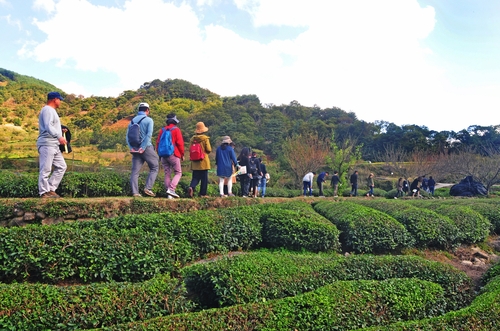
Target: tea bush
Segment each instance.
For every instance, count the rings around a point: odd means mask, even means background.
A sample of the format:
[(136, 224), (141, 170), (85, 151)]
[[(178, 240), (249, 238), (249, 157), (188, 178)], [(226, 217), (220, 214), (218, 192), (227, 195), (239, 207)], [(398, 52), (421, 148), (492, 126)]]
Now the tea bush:
[(447, 301), (447, 311), (463, 307), (470, 301), (472, 294), (472, 284), (470, 279), (462, 272), (452, 267), (413, 256), (359, 256), (345, 257), (334, 255), (293, 254), (288, 252), (255, 252), (219, 260), (208, 264), (202, 264), (185, 267), (181, 270), (188, 290), (195, 301), (203, 307), (221, 307), (237, 304), (259, 302), (300, 294), (339, 280), (355, 280), (368, 279), (381, 280), (391, 278), (417, 278), (438, 283), (444, 288)]
[(395, 251), (407, 247), (412, 247), (414, 244), (414, 240), (403, 225), (390, 216), (374, 209), (362, 206), (353, 202), (339, 202), (324, 201), (314, 204), (314, 209), (333, 223), (341, 231), (340, 240), (345, 251), (352, 251), (361, 253), (384, 252)]
[(425, 281), (414, 279), (391, 279), (382, 281), (363, 281), (337, 282), (320, 288), (311, 292), (293, 297), (259, 303), (240, 305), (219, 309), (207, 310), (196, 313), (181, 314), (159, 318), (143, 322), (130, 323), (107, 328), (111, 330), (217, 330), (332, 330), (336, 329), (347, 330), (363, 326), (387, 324), (394, 320), (405, 320), (433, 316), (442, 309), (443, 304), (442, 289), (439, 285)]
[(134, 320), (147, 320), (155, 317), (192, 311), (194, 307), (192, 302), (187, 299), (184, 284), (164, 274), (142, 283), (100, 283), (89, 285), (58, 286), (26, 283), (6, 285), (0, 283), (0, 330), (46, 330), (57, 327), (57, 330), (65, 330), (84, 329), (109, 326)]

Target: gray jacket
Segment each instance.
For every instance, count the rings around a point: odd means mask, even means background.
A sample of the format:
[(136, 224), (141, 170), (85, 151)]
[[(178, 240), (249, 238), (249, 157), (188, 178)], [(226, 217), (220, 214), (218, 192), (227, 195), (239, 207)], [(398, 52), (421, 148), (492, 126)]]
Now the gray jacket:
[(59, 138), (62, 137), (62, 133), (60, 119), (55, 109), (47, 105), (45, 105), (42, 109), (39, 116), (39, 135), (37, 141), (37, 147), (44, 146), (53, 146), (59, 149)]

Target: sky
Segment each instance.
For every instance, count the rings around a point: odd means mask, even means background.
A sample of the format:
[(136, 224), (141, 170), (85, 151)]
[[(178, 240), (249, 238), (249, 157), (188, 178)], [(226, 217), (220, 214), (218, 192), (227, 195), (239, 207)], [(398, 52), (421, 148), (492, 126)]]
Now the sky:
[(248, 94), (256, 94), (263, 105), (271, 104), (280, 105), (296, 101), (305, 106), (325, 108), (336, 107), (356, 114), (357, 118), (368, 122), (385, 121), (399, 125), (414, 124), (438, 131), (459, 131), (473, 125), (500, 125), (500, 0), (171, 0), (0, 0), (0, 67), (49, 82), (67, 93), (86, 96), (117, 96), (124, 91), (138, 89), (143, 83), (158, 79), (183, 79), (225, 97)]

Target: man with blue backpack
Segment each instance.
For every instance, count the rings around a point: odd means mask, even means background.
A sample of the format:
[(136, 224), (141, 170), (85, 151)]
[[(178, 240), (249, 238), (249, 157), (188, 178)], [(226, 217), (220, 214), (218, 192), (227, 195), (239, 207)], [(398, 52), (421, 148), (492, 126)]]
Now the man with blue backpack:
[[(167, 125), (160, 130), (156, 143), (156, 149), (160, 158), (164, 171), (164, 183), (168, 198), (170, 199), (175, 198), (179, 198), (179, 196), (175, 191), (182, 175), (181, 161), (184, 161), (184, 142), (181, 130), (176, 126), (180, 121), (177, 119), (175, 114), (172, 113), (167, 115), (166, 123)], [(171, 179), (172, 172), (175, 174)]]
[(144, 192), (147, 195), (155, 197), (155, 193), (151, 190), (154, 184), (157, 176), (159, 167), (157, 154), (151, 141), (154, 125), (153, 120), (148, 116), (150, 112), (149, 104), (144, 102), (139, 104), (137, 115), (132, 119), (128, 127), (126, 137), (127, 144), (132, 155), (132, 168), (130, 181), (131, 185), (132, 193), (134, 197), (141, 197), (138, 186), (138, 177), (143, 164), (146, 162), (150, 170), (146, 182)]

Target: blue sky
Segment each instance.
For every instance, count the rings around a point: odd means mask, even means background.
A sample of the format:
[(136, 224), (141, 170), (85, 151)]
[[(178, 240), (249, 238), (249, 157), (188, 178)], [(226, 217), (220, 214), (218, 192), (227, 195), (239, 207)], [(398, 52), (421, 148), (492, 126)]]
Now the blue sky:
[(224, 96), (256, 94), (264, 104), (287, 104), (294, 100), (306, 106), (335, 107), (354, 112), (359, 119), (371, 122), (381, 120), (398, 124), (418, 124), (437, 131), (466, 129), (470, 125), (500, 125), (500, 21), (497, 16), (500, 11), (500, 1), (488, 0), (256, 0), (0, 0), (0, 67), (48, 81), (67, 93), (102, 96), (116, 96), (126, 90), (136, 90), (142, 83), (156, 79), (181, 78)]

